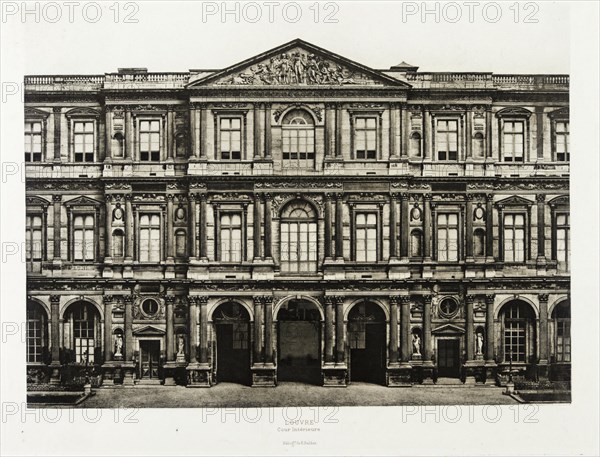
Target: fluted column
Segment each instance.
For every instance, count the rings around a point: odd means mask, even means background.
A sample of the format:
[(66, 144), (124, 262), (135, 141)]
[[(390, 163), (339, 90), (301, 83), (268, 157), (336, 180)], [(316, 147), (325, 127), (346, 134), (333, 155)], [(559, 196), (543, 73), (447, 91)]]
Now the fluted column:
[(334, 297), (336, 308), (336, 362), (341, 364), (345, 363), (345, 351), (344, 340), (345, 326), (343, 312), (343, 297)]
[(126, 223), (125, 227), (126, 235), (126, 256), (128, 260), (132, 260), (134, 256), (134, 223), (132, 203), (133, 196), (130, 194), (125, 195), (126, 209), (126, 215), (125, 213)]
[(495, 336), (494, 331), (494, 308), (495, 294), (489, 294), (485, 296), (486, 306), (486, 336), (485, 340), (486, 352), (486, 363), (494, 364), (494, 340)]
[(196, 296), (192, 296), (189, 300), (189, 348), (190, 353), (189, 360), (192, 365), (198, 363), (197, 356), (198, 328), (198, 303), (201, 297)]
[(105, 195), (106, 206), (105, 211), (105, 258), (112, 258), (112, 202), (113, 197), (110, 195)]
[(431, 307), (432, 295), (423, 295), (423, 337), (424, 359), (424, 364), (432, 364), (432, 349), (431, 314)]
[(273, 363), (273, 314), (272, 306), (273, 298), (270, 296), (266, 296), (262, 298), (264, 309), (265, 337), (265, 363), (269, 364)]
[(62, 205), (61, 207), (62, 195), (53, 195), (53, 230), (54, 228), (53, 243), (54, 254), (53, 256), (54, 260), (61, 260), (61, 213)]
[(258, 103), (254, 103), (253, 108), (253, 138), (254, 160), (258, 160), (262, 158), (261, 145), (261, 120), (260, 116), (261, 112), (260, 107)]
[(200, 358), (199, 362), (202, 364), (208, 364), (209, 355), (208, 350), (208, 318), (207, 307), (208, 297), (204, 296), (199, 296), (198, 301), (200, 318), (199, 327), (199, 352)]
[(390, 258), (396, 258), (398, 254), (397, 249), (397, 241), (398, 235), (397, 226), (398, 222), (397, 199), (397, 194), (391, 194), (390, 197), (390, 240), (389, 244), (390, 248)]
[(113, 351), (112, 328), (112, 317), (113, 301), (114, 297), (110, 295), (106, 295), (103, 297), (104, 305), (104, 359), (105, 363), (113, 360)]
[(466, 257), (468, 259), (473, 259), (473, 194), (467, 194), (466, 197), (466, 247), (465, 245)]
[(537, 252), (538, 261), (542, 261), (545, 260), (545, 195), (543, 194), (536, 195), (537, 217), (537, 230), (538, 254)]
[(166, 354), (167, 362), (175, 361), (174, 340), (174, 317), (173, 308), (175, 297), (171, 295), (167, 295), (165, 298), (166, 306), (166, 339), (165, 343), (166, 347)]
[(326, 296), (325, 299), (325, 363), (330, 364), (334, 362), (334, 301), (332, 296)]
[(264, 155), (266, 159), (271, 160), (272, 158), (272, 143), (271, 120), (271, 103), (267, 103), (265, 106), (265, 122), (264, 126), (265, 144), (265, 148)]
[(548, 294), (538, 294), (539, 310), (539, 333), (540, 337), (539, 358), (539, 364), (544, 365), (548, 363), (549, 342), (548, 335)]
[(188, 198), (189, 204), (189, 226), (188, 228), (189, 232), (188, 236), (189, 242), (189, 255), (191, 259), (196, 259), (198, 254), (197, 249), (197, 224), (196, 220), (197, 214), (197, 207), (196, 202), (197, 198), (197, 194), (190, 194)]
[(474, 360), (475, 339), (474, 338), (474, 321), (473, 308), (475, 297), (474, 295), (466, 295), (466, 319), (465, 323), (466, 327), (466, 347), (467, 361), (471, 361)]
[(399, 346), (398, 333), (398, 306), (399, 296), (390, 296), (389, 300), (390, 304), (390, 338), (388, 352), (389, 350), (389, 363), (394, 364), (398, 362), (398, 350)]
[(410, 323), (410, 296), (407, 295), (399, 297), (401, 305), (400, 310), (401, 329), (400, 336), (401, 358), (401, 362), (404, 364), (408, 363), (411, 357)]
[(55, 163), (60, 163), (61, 159), (61, 107), (54, 107), (53, 109), (54, 129), (53, 142), (54, 148), (53, 153), (53, 158)]
[(335, 154), (335, 104), (326, 104), (325, 107), (325, 158), (332, 158)]
[(324, 236), (324, 253), (326, 259), (332, 259), (332, 209), (331, 200), (332, 196), (328, 193), (329, 194), (325, 194), (325, 213)]
[(266, 259), (272, 259), (272, 217), (271, 206), (272, 196), (269, 194), (265, 194), (264, 197), (265, 208), (264, 209), (264, 254)]
[(172, 260), (174, 256), (174, 249), (173, 218), (173, 201), (175, 196), (171, 194), (166, 194), (167, 204), (167, 212), (166, 216), (167, 232), (167, 256), (169, 260)]
[(254, 334), (253, 355), (253, 359), (254, 363), (264, 363), (262, 347), (263, 348), (262, 342), (263, 340), (262, 328), (263, 316), (264, 315), (263, 310), (262, 301), (260, 296), (253, 297), (254, 305)]
[(344, 259), (343, 246), (343, 194), (336, 194), (336, 206), (335, 235), (336, 257), (338, 259)]
[(400, 255), (402, 260), (407, 260), (409, 252), (409, 239), (410, 235), (409, 230), (409, 207), (408, 202), (409, 194), (405, 193), (400, 194), (401, 202), (401, 234)]
[(124, 298), (125, 311), (124, 314), (124, 334), (125, 338), (124, 351), (124, 362), (131, 362), (133, 357), (133, 333), (132, 329), (133, 319), (133, 295), (125, 295)]
[(253, 206), (253, 248), (254, 246), (253, 255), (255, 260), (260, 259), (261, 257), (261, 207), (260, 197), (259, 193), (254, 195)]
[(200, 256), (202, 260), (207, 260), (207, 198), (207, 194), (200, 194), (200, 225), (201, 229), (200, 234)]
[[(488, 261), (494, 261), (493, 244), (493, 195), (489, 193), (486, 197), (486, 257)], [(500, 252), (503, 248), (500, 246)]]
[(423, 225), (423, 232), (424, 248), (423, 252), (425, 260), (431, 260), (431, 252), (432, 248), (431, 243), (431, 233), (432, 229), (431, 218), (431, 200), (432, 198), (430, 194), (426, 194), (424, 197)]

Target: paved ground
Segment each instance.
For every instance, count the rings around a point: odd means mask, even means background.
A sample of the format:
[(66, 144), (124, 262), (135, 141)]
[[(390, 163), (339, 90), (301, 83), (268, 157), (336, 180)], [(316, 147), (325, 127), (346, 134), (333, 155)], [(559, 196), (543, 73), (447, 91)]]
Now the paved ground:
[(236, 384), (222, 383), (209, 388), (187, 388), (179, 386), (172, 387), (158, 386), (154, 387), (138, 386), (131, 388), (101, 388), (95, 390), (95, 394), (77, 407), (92, 408), (188, 407), (273, 407), (296, 406), (380, 406), (403, 405), (483, 405), (516, 404), (515, 400), (502, 394), (502, 388), (484, 386), (468, 387), (437, 386), (431, 387), (391, 388), (370, 384), (355, 383), (345, 388), (328, 388), (296, 383), (281, 383), (275, 388), (253, 388)]

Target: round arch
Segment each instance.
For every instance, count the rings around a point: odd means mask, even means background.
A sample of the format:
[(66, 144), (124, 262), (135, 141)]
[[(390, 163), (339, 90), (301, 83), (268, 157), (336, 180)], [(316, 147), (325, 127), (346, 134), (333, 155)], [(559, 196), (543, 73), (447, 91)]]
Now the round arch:
[(317, 117), (315, 113), (306, 105), (300, 104), (290, 106), (283, 111), (280, 115), (278, 125), (282, 127), (285, 119), (290, 112), (298, 110), (304, 111), (309, 114), (313, 121), (313, 125), (316, 127), (320, 122)]
[(68, 300), (61, 308), (60, 315), (63, 320), (66, 313), (71, 306), (76, 303), (81, 302), (87, 303), (92, 305), (96, 310), (99, 314), (100, 320), (103, 321), (104, 319), (104, 315), (103, 308), (94, 300), (88, 297), (78, 297)]
[(380, 299), (368, 298), (369, 299), (363, 298), (352, 301), (346, 309), (344, 313), (344, 321), (348, 321), (348, 317), (352, 309), (357, 305), (361, 303), (371, 303), (375, 304), (380, 307), (383, 312), (385, 316), (386, 322), (389, 322), (390, 318), (389, 311), (386, 306), (382, 303)]
[(288, 207), (294, 203), (301, 205), (303, 203), (307, 203), (312, 208), (315, 213), (315, 216), (317, 220), (321, 218), (321, 213), (320, 209), (316, 203), (311, 199), (306, 197), (302, 197), (298, 195), (293, 195), (282, 201), (279, 207), (279, 210), (277, 214), (277, 218), (280, 219), (284, 218), (283, 213)]
[(208, 322), (213, 322), (213, 316), (215, 311), (222, 305), (228, 303), (233, 303), (237, 304), (241, 306), (245, 309), (248, 314), (249, 318), (249, 322), (254, 322), (254, 317), (252, 308), (243, 300), (235, 298), (221, 298), (214, 303), (207, 311)]
[(30, 296), (27, 299), (28, 302), (37, 304), (37, 305), (41, 306), (44, 311), (46, 312), (48, 319), (50, 319), (51, 313), (50, 307), (42, 300), (36, 297)]
[(551, 306), (549, 306), (548, 313), (549, 316), (552, 316), (552, 314), (556, 308), (566, 302), (570, 305), (570, 299), (568, 295), (563, 295), (558, 297), (558, 298), (554, 300)]
[(500, 318), (500, 314), (503, 308), (507, 305), (512, 302), (522, 302), (530, 306), (533, 312), (535, 319), (539, 319), (539, 309), (537, 305), (531, 300), (525, 297), (519, 296), (517, 297), (511, 297), (507, 298), (501, 302), (494, 312), (494, 319), (497, 320)]
[(278, 313), (282, 306), (289, 301), (294, 299), (299, 300), (305, 300), (315, 305), (319, 312), (322, 322), (325, 318), (324, 316), (324, 312), (321, 304), (316, 298), (304, 295), (291, 295), (285, 297), (277, 302), (277, 303), (273, 308), (273, 321), (276, 321)]

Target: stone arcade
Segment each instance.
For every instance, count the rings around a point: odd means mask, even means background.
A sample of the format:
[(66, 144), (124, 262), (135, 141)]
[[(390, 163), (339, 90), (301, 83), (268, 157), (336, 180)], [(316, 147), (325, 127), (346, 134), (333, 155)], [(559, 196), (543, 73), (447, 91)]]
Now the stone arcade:
[(68, 382), (78, 376), (94, 374), (105, 384), (157, 383), (207, 387), (223, 381), (271, 387), (284, 380), (340, 387), (359, 381), (401, 387), (453, 378), (466, 383), (503, 382), (510, 364), (528, 378), (570, 379), (569, 218), (569, 77), (564, 75), (519, 75), (483, 73), (425, 73), (406, 63), (377, 71), (298, 39), (222, 70), (193, 70), (183, 73), (151, 73), (144, 69), (125, 69), (97, 76), (28, 76), (25, 80), (25, 153), (27, 181), (27, 382)]

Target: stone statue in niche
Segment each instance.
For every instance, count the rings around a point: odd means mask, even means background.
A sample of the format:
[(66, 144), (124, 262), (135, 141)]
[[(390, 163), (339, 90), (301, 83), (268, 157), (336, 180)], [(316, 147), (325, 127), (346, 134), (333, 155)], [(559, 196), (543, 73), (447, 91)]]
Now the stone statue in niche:
[(185, 340), (183, 335), (178, 335), (178, 339), (177, 348), (178, 346), (177, 355), (177, 361), (180, 362), (185, 362)]
[(483, 334), (479, 332), (479, 333), (476, 334), (476, 355), (480, 355), (479, 356), (483, 355), (483, 349), (484, 339)]
[(120, 203), (117, 203), (116, 206), (113, 211), (113, 222), (118, 222), (122, 221), (124, 216), (124, 212), (122, 208)]
[(414, 332), (412, 341), (413, 347), (413, 355), (417, 356), (421, 356), (420, 349), (421, 344), (420, 337), (416, 332), (415, 334)]
[(123, 337), (121, 334), (117, 334), (115, 338), (115, 357), (119, 358), (123, 356), (122, 352), (123, 342)]

